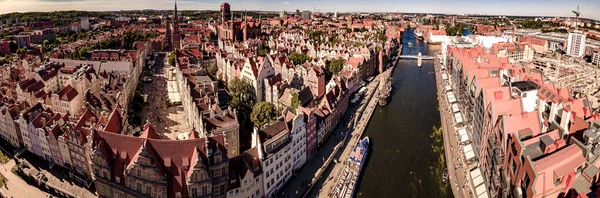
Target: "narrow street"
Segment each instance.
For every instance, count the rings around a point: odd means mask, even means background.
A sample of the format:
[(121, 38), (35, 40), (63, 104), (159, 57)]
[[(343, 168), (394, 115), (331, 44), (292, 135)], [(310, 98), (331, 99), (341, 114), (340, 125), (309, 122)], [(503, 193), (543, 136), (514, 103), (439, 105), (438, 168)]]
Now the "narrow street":
[(155, 128), (156, 133), (164, 139), (176, 139), (178, 134), (181, 132), (189, 132), (190, 130), (184, 113), (183, 106), (179, 105), (173, 106), (169, 105), (168, 98), (169, 91), (168, 88), (168, 81), (173, 79), (168, 79), (168, 74), (167, 69), (171, 68), (171, 66), (166, 65), (167, 53), (156, 53), (157, 55), (154, 60), (154, 64), (145, 72), (151, 81), (142, 84), (141, 93), (147, 95), (147, 102), (140, 114), (143, 127), (147, 119)]

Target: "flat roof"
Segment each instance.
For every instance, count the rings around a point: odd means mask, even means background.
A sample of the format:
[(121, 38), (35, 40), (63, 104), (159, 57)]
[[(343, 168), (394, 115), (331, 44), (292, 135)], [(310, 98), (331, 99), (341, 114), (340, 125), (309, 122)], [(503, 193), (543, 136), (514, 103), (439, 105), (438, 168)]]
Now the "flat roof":
[(530, 81), (520, 81), (516, 82), (513, 82), (512, 81), (511, 86), (515, 87), (521, 91), (527, 91), (540, 89), (538, 88), (540, 87), (536, 84)]

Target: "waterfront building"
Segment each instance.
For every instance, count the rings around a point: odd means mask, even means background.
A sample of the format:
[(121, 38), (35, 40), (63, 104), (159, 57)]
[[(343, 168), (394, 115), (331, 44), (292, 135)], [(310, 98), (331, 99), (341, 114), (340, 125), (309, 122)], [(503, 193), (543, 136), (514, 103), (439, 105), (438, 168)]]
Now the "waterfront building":
[(291, 179), (293, 167), (292, 156), (293, 153), (292, 148), (293, 147), (292, 138), (290, 132), (290, 125), (282, 120), (280, 120), (260, 130), (256, 128), (255, 129), (252, 135), (252, 147), (258, 149), (258, 154), (263, 170), (264, 196), (271, 197), (275, 195), (282, 187), (286, 183)]
[(575, 30), (575, 31), (569, 33), (568, 36), (567, 43), (567, 47), (566, 51), (567, 55), (574, 57), (580, 57), (584, 55), (585, 53), (586, 35), (580, 31)]

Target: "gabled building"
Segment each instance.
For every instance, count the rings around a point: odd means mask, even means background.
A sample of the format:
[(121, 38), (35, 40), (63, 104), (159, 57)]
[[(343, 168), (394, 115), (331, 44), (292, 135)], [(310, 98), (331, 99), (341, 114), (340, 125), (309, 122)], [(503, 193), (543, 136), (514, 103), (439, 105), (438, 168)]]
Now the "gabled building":
[(281, 189), (283, 185), (291, 179), (293, 167), (292, 157), (293, 153), (292, 149), (293, 147), (292, 139), (289, 126), (285, 121), (281, 120), (260, 130), (255, 128), (252, 137), (252, 147), (258, 149), (258, 154), (263, 170), (263, 174), (262, 178), (264, 186), (264, 196), (271, 197), (275, 195)]

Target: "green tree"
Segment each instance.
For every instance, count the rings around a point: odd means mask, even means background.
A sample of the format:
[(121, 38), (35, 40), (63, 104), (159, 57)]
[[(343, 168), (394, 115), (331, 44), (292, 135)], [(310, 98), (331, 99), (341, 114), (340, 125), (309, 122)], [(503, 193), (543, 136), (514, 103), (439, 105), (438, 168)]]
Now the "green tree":
[(53, 47), (50, 41), (48, 40), (44, 40), (42, 46), (45, 52), (46, 51), (51, 51)]
[(253, 108), (251, 116), (251, 120), (254, 124), (255, 127), (261, 128), (268, 124), (273, 120), (276, 118), (277, 114), (275, 107), (272, 103), (266, 102), (260, 102), (256, 104), (255, 104)]
[(309, 56), (305, 54), (297, 52), (293, 52), (289, 55), (288, 59), (293, 63), (296, 64), (296, 65), (305, 63), (305, 62), (310, 60), (313, 59)]
[(78, 56), (76, 58), (83, 60), (86, 58), (85, 56), (90, 49), (89, 47), (85, 47), (81, 48), (78, 52)]
[(207, 70), (208, 70), (209, 74), (213, 76), (214, 77), (215, 77), (218, 70), (218, 69), (215, 62), (211, 62)]
[(230, 105), (239, 112), (247, 115), (253, 107), (255, 98), (252, 86), (249, 81), (245, 80), (237, 78), (232, 79), (228, 86), (231, 97)]
[(294, 112), (295, 113), (297, 109), (300, 105), (300, 103), (298, 93), (294, 93), (292, 94), (291, 103), (292, 112)]
[(169, 55), (168, 59), (168, 63), (172, 66), (176, 66), (176, 52), (174, 51)]
[(27, 48), (20, 48), (16, 50), (17, 55), (18, 54), (22, 54), (27, 52), (28, 51)]
[(345, 62), (346, 61), (342, 58), (338, 58), (331, 61), (330, 62), (328, 66), (328, 69), (330, 73), (334, 75), (338, 75), (341, 70), (343, 69), (343, 66)]

